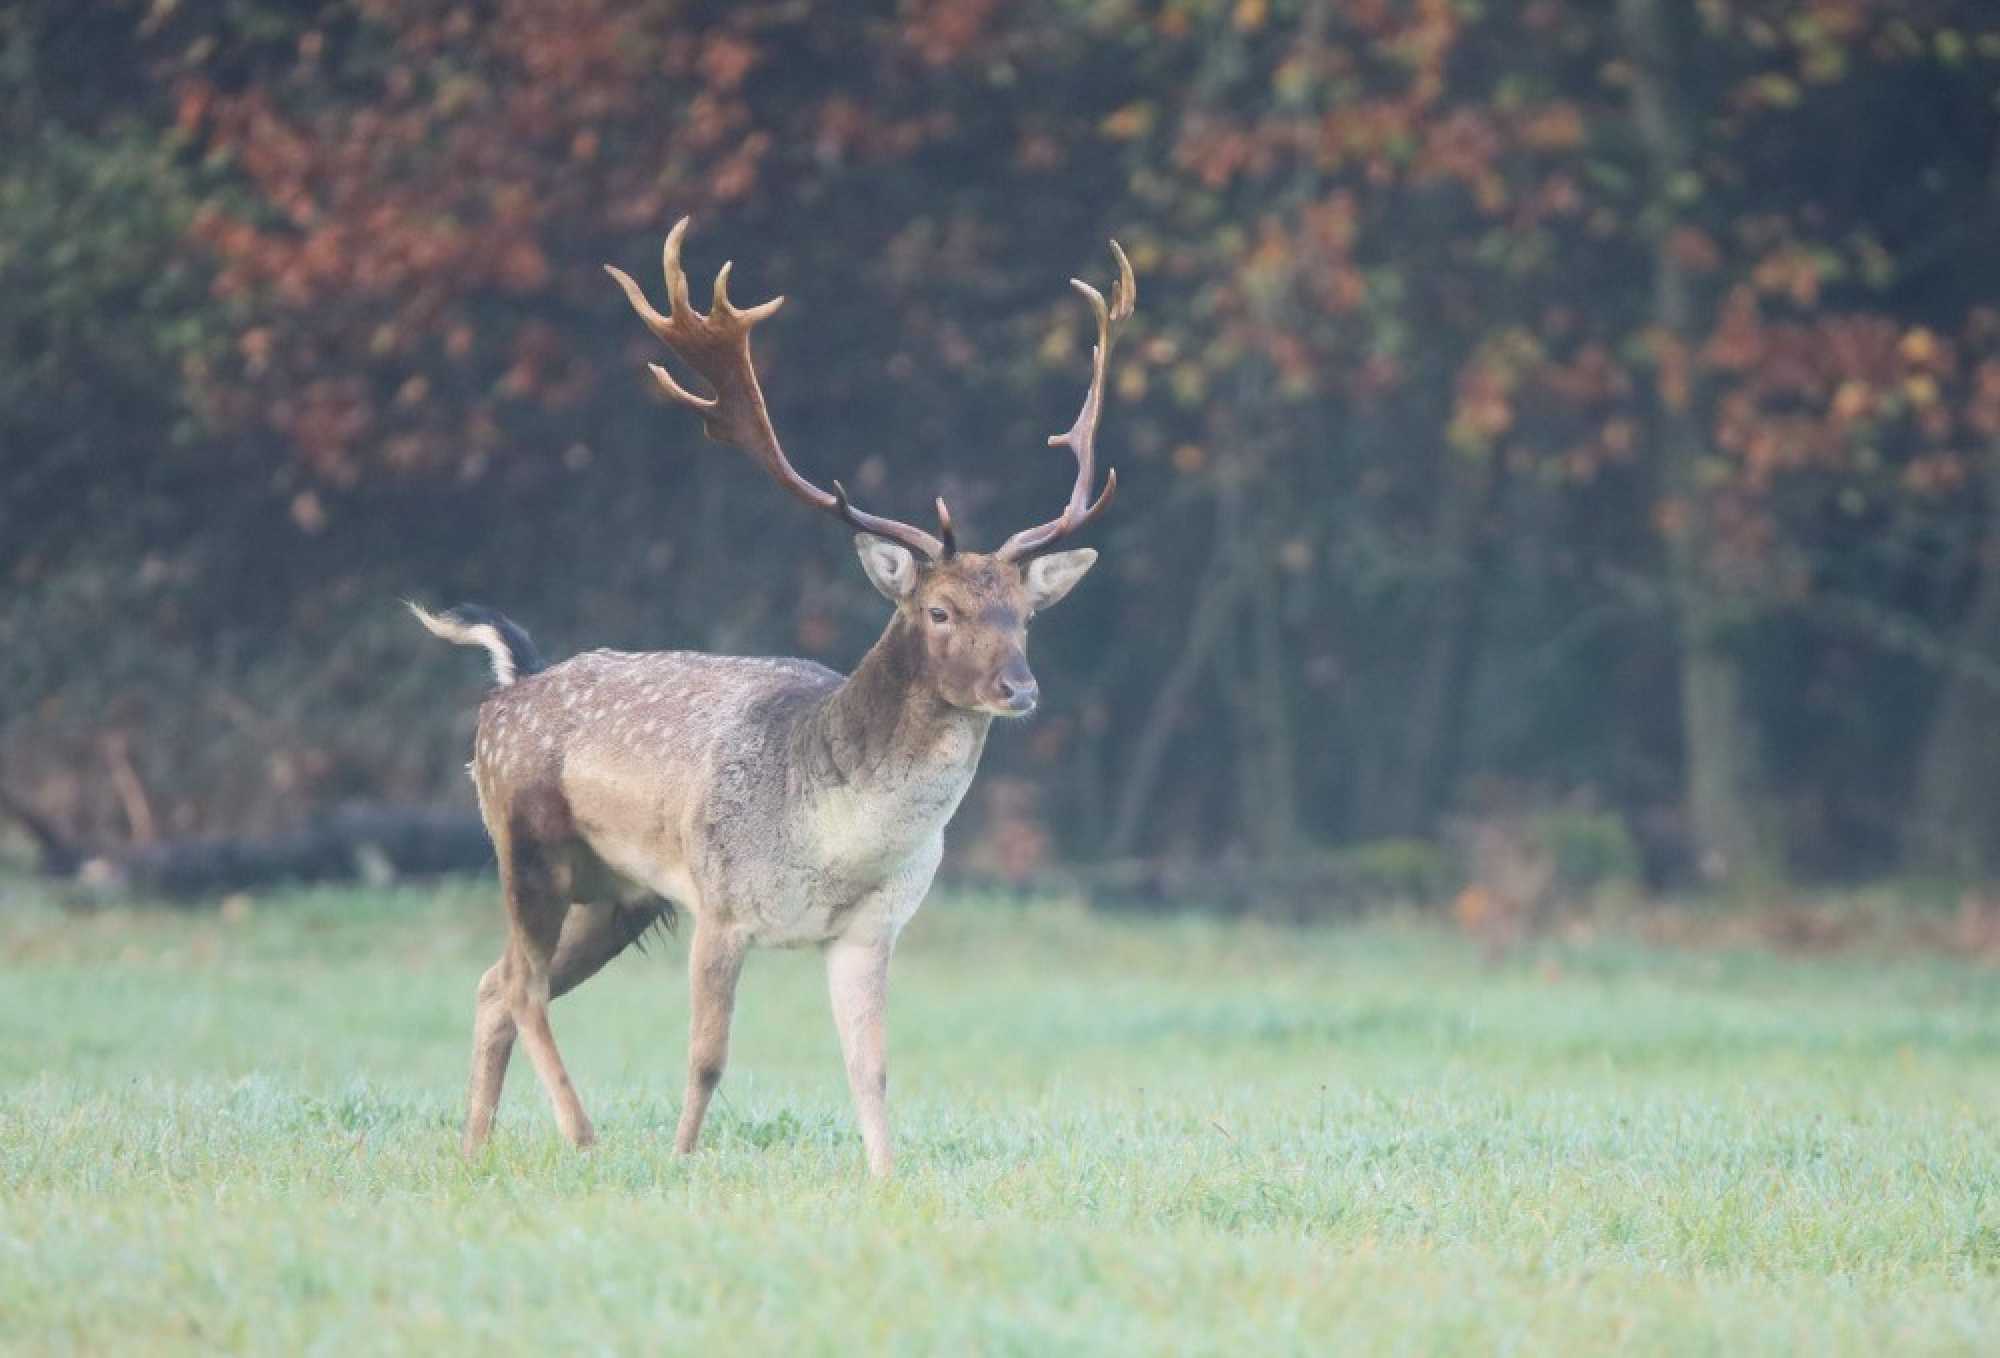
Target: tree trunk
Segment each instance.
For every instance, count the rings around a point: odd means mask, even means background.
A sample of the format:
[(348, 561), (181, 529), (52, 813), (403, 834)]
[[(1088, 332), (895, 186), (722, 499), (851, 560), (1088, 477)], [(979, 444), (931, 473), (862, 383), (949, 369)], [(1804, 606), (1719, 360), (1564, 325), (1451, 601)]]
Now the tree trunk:
[(1241, 549), (1237, 590), (1243, 604), (1230, 641), (1215, 650), (1215, 673), (1232, 721), (1231, 749), (1237, 776), (1237, 826), (1251, 852), (1263, 860), (1279, 860), (1295, 850), (1299, 836), (1295, 743), (1277, 598), (1278, 580), (1262, 544), (1270, 535), (1254, 530), (1248, 535), (1251, 545)]
[[(1777, 870), (1781, 859), (1766, 818), (1756, 729), (1746, 706), (1740, 662), (1727, 646), (1728, 615), (1708, 574), (1714, 535), (1710, 509), (1697, 475), (1704, 447), (1700, 390), (1691, 371), (1683, 395), (1661, 394), (1655, 422), (1665, 490), (1683, 505), (1687, 517), (1669, 546), (1669, 569), (1677, 614), (1683, 751), (1683, 794), (1695, 865), (1707, 880), (1741, 886), (1766, 878)], [(1659, 214), (1653, 266), (1655, 323), (1679, 348), (1690, 368), (1698, 337), (1694, 283), (1669, 247), (1677, 215), (1675, 202), (1694, 181), (1694, 115), (1681, 96), (1695, 78), (1685, 59), (1691, 13), (1667, 0), (1619, 0), (1618, 16), (1633, 67), (1633, 114), (1651, 165), (1653, 209)]]
[(1240, 519), (1230, 490), (1218, 489), (1216, 530), (1211, 558), (1193, 603), (1181, 650), (1155, 692), (1123, 778), (1104, 856), (1114, 859), (1131, 857), (1139, 846), (1171, 745), (1200, 678), (1212, 668), (1214, 650), (1225, 640), (1241, 594), (1243, 573), (1239, 565), (1235, 534)]
[[(1913, 869), (1964, 878), (1981, 877), (1993, 867), (2000, 796), (2000, 688), (1995, 687), (1990, 671), (1970, 661), (1972, 657), (2000, 657), (2000, 529), (1990, 529), (1980, 552), (1973, 597), (1958, 636), (1958, 660), (1947, 668), (1918, 764), (1912, 812), (1904, 827), (1905, 860)], [(1987, 515), (2000, 511), (2000, 448), (1988, 450)]]
[(1427, 616), (1422, 643), (1401, 728), (1400, 759), (1383, 773), (1381, 794), (1372, 808), (1364, 808), (1362, 822), (1373, 835), (1420, 836), (1431, 832), (1457, 767), (1468, 688), (1480, 639), (1479, 619), (1486, 573), (1477, 541), (1497, 481), (1490, 458), (1472, 462), (1448, 452), (1444, 491), (1431, 547), (1445, 565)]

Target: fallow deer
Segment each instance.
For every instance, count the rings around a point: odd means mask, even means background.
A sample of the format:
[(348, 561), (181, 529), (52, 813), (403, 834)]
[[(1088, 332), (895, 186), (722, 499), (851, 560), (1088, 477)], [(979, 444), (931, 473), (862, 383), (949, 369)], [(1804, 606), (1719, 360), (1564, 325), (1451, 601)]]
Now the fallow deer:
[(750, 946), (819, 946), (824, 952), (832, 1009), (871, 1173), (886, 1177), (894, 1163), (886, 1109), (885, 1008), (891, 953), (939, 867), (943, 831), (971, 782), (993, 719), (1031, 714), (1039, 693), (1025, 655), (1029, 619), (1068, 594), (1097, 558), (1090, 548), (1037, 554), (1096, 519), (1115, 493), (1115, 471), (1093, 500), (1094, 450), (1111, 344), (1135, 303), (1135, 278), (1121, 249), (1112, 300), (1073, 280), (1094, 311), (1098, 334), (1088, 392), (1071, 429), (1048, 440), (1074, 455), (1074, 488), (1057, 518), (1012, 535), (991, 555), (959, 549), (945, 502), (937, 500), (938, 534), (858, 510), (838, 480), (829, 493), (800, 476), (779, 447), (748, 348), (751, 328), (777, 311), (783, 298), (740, 309), (728, 300), (725, 262), (706, 316), (692, 308), (680, 256), (686, 218), (665, 239), (666, 314), (656, 311), (630, 276), (606, 266), (646, 326), (715, 392), (701, 397), (652, 364), (667, 397), (698, 412), (710, 438), (738, 449), (792, 496), (854, 528), (864, 574), (894, 608), (886, 629), (848, 677), (806, 660), (596, 650), (545, 668), (523, 630), (497, 614), (470, 606), (416, 617), (438, 637), (490, 651), (497, 686), (480, 708), (471, 773), (498, 862), (508, 926), (506, 951), (478, 982), (464, 1152), (486, 1141), (516, 1036), (524, 1041), (566, 1139), (581, 1148), (595, 1137), (551, 1034), (548, 1007), (679, 906), (691, 914), (689, 1067), (675, 1150), (692, 1153), (725, 1064), (738, 974)]

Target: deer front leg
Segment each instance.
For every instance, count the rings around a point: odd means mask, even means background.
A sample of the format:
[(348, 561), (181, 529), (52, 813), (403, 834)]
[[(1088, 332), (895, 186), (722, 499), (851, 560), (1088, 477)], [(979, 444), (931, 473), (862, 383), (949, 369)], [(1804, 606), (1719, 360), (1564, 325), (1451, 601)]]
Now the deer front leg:
[(746, 946), (736, 931), (698, 918), (689, 949), (691, 1015), (687, 1083), (674, 1146), (678, 1154), (690, 1154), (695, 1149), (710, 1099), (720, 1082), (726, 1066), (736, 984), (744, 959)]
[(893, 1171), (893, 1155), (886, 1109), (886, 1018), (887, 984), (893, 937), (860, 941), (837, 939), (826, 946), (825, 952), (831, 1004), (841, 1043), (846, 1070), (871, 1174), (886, 1179)]

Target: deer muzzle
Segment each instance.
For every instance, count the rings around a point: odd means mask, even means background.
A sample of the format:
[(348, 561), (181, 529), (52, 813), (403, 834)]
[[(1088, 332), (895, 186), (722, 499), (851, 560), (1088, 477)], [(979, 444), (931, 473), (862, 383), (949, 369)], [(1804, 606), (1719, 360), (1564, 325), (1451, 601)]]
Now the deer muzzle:
[(1039, 700), (1039, 686), (1024, 660), (1017, 658), (1007, 663), (995, 676), (993, 686), (997, 706), (1010, 716), (1026, 716), (1033, 712)]

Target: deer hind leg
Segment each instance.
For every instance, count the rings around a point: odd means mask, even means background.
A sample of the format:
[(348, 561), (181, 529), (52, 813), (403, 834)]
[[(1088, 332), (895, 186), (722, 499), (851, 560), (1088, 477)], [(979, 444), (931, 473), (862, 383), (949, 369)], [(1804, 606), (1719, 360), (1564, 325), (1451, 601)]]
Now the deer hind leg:
[[(548, 969), (550, 998), (558, 998), (585, 981), (667, 915), (669, 907), (662, 904), (635, 906), (579, 903), (570, 906)], [(505, 956), (484, 974), (477, 989), (472, 1067), (461, 1150), (470, 1156), (488, 1139), (517, 1034), (505, 974)]]
[(467, 1112), (461, 1140), (462, 1153), (471, 1156), (484, 1144), (489, 1135), (516, 1037), (516, 1025), (508, 1002), (506, 976), (507, 957), (503, 955), (481, 978), (476, 993), (473, 1053), (467, 1100)]
[(588, 903), (575, 903), (569, 908), (550, 967), (551, 998), (559, 998), (590, 978), (658, 923), (669, 921), (672, 907), (663, 902), (636, 905)]
[(507, 956), (503, 959), (502, 980), (507, 1009), (552, 1105), (561, 1133), (579, 1149), (593, 1144), (596, 1136), (558, 1051), (548, 1017), (548, 1005), (553, 996), (552, 966), (568, 911), (566, 883), (557, 880), (567, 872), (555, 855), (541, 844), (516, 842), (502, 854), (502, 884), (506, 895), (511, 927)]
[(732, 931), (698, 917), (689, 949), (691, 1015), (687, 1083), (675, 1141), (676, 1152), (685, 1155), (695, 1150), (710, 1099), (721, 1080), (726, 1064), (736, 985), (746, 952), (745, 943)]

